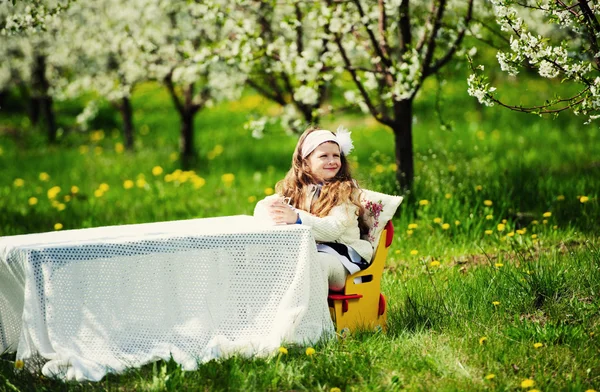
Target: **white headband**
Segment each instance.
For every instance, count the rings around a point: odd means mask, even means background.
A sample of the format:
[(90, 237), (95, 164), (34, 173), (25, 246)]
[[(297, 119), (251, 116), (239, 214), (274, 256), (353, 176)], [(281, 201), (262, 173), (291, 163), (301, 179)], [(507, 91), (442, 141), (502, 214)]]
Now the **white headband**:
[(305, 139), (302, 146), (302, 159), (306, 158), (311, 153), (320, 145), (326, 142), (333, 142), (338, 144), (342, 153), (346, 156), (354, 149), (352, 140), (350, 136), (352, 133), (342, 126), (339, 126), (335, 134), (328, 130), (320, 130), (310, 133)]

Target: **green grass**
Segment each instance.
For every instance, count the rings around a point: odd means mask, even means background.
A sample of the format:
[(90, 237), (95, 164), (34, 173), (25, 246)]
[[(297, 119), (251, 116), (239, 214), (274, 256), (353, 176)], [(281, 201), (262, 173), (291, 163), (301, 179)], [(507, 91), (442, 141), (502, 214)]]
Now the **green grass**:
[[(184, 372), (175, 363), (163, 361), (117, 375), (110, 375), (98, 383), (66, 383), (14, 370), (14, 353), (0, 356), (0, 390), (329, 390), (335, 387), (345, 390), (520, 390), (523, 379), (534, 379), (536, 389), (581, 391), (600, 388), (600, 262), (599, 245), (600, 135), (597, 125), (584, 126), (582, 118), (566, 115), (552, 121), (491, 108), (481, 109), (466, 93), (466, 82), (458, 80), (443, 86), (443, 115), (453, 126), (452, 131), (441, 130), (434, 110), (435, 81), (428, 83), (416, 102), (414, 132), (416, 175), (414, 187), (394, 219), (396, 232), (383, 282), (389, 305), (387, 333), (360, 332), (345, 339), (318, 343), (315, 356), (306, 356), (304, 347), (288, 347), (289, 353), (267, 358), (233, 357), (200, 365), (198, 371)], [(49, 231), (59, 222), (64, 229), (251, 213), (254, 206), (287, 171), (295, 141), (275, 127), (263, 140), (254, 140), (242, 126), (250, 114), (278, 111), (271, 104), (248, 92), (237, 102), (223, 103), (200, 113), (195, 120), (199, 158), (193, 174), (178, 174), (178, 118), (165, 90), (151, 83), (138, 87), (133, 101), (136, 130), (136, 153), (116, 152), (115, 145), (122, 142), (117, 115), (105, 106), (90, 132), (65, 131), (58, 146), (47, 146), (41, 130), (31, 126), (13, 96), (12, 112), (0, 112), (0, 236)], [(365, 188), (394, 193), (393, 135), (382, 126), (358, 114), (324, 118), (324, 126), (347, 125), (353, 133), (356, 149), (351, 157), (356, 177)], [(58, 123), (68, 131), (80, 102), (58, 104)], [(520, 93), (548, 87), (531, 83), (512, 90), (517, 99)], [(48, 197), (49, 188), (61, 187), (54, 200)], [(126, 180), (134, 181), (131, 189), (123, 188)], [(157, 165), (164, 171), (159, 175), (152, 174)], [(37, 197), (37, 204), (29, 205), (29, 198)], [(109, 190), (97, 193), (103, 183)], [(50, 179), (39, 179), (43, 171)]]

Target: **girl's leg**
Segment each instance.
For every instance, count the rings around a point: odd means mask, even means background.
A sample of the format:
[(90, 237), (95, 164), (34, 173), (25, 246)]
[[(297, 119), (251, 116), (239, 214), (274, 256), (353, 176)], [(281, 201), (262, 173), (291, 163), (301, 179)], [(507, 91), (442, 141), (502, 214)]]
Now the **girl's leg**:
[(328, 278), (328, 283), (329, 289), (335, 291), (339, 291), (343, 289), (345, 285), (346, 278), (348, 274), (346, 269), (336, 256), (330, 254), (319, 252), (318, 254), (319, 260), (325, 274)]

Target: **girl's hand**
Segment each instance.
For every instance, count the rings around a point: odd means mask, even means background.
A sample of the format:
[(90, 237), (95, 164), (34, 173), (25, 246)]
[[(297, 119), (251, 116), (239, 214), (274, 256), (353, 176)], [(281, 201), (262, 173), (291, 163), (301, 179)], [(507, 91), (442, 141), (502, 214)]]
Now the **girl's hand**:
[(289, 205), (285, 203), (280, 199), (279, 199), (272, 202), (267, 208), (272, 220), (277, 224), (292, 224), (296, 222), (298, 217), (297, 212)]

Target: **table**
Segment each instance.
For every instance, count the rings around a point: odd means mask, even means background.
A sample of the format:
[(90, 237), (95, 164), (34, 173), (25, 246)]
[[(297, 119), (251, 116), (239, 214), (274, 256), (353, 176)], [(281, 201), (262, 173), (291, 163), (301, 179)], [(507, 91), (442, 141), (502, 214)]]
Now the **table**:
[(0, 352), (17, 350), (17, 358), (27, 363), (35, 358), (47, 360), (42, 369), (44, 375), (79, 380), (99, 380), (108, 372), (119, 372), (157, 360), (172, 358), (187, 370), (195, 370), (199, 363), (236, 354), (247, 356), (273, 354), (282, 345), (291, 343), (308, 344), (333, 335), (333, 327), (327, 304), (327, 281), (317, 261), (315, 241), (308, 227), (301, 225), (269, 225), (250, 216), (225, 217), (106, 227), (4, 237), (0, 237)]

